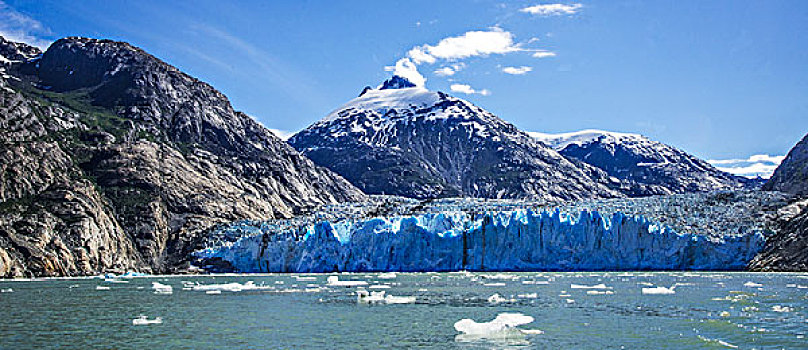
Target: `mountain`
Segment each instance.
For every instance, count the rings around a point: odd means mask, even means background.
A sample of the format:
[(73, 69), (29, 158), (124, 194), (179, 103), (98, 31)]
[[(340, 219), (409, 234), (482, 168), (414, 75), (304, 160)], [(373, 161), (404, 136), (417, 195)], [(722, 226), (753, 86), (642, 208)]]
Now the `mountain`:
[(311, 162), (250, 117), (233, 109), (226, 97), (213, 87), (187, 75), (129, 43), (73, 37), (56, 41), (40, 56), (35, 48), (0, 40), (0, 51), (4, 58), (0, 86), (0, 241), (0, 276), (80, 275), (131, 270), (168, 273), (184, 266), (187, 256), (205, 230), (217, 224), (234, 220), (288, 217), (315, 205), (365, 199), (364, 194), (339, 176)]
[(573, 163), (554, 150), (538, 142), (524, 132), (481, 108), (461, 99), (415, 86), (404, 78), (395, 76), (375, 89), (365, 88), (359, 96), (289, 139), (289, 143), (315, 162), (336, 172), (368, 194), (390, 194), (416, 198), (428, 198), (458, 196), (493, 198), (542, 198), (550, 200), (566, 200), (601, 197), (613, 197), (621, 195), (610, 189), (607, 176), (593, 167)]
[(768, 182), (764, 185), (763, 189), (785, 192), (793, 195), (797, 200), (793, 203), (779, 210), (778, 215), (777, 233), (769, 238), (763, 251), (749, 265), (750, 269), (761, 271), (808, 271), (808, 135), (807, 135), (793, 147)]
[(722, 172), (708, 163), (681, 150), (663, 143), (651, 140), (641, 135), (594, 130), (584, 130), (576, 132), (560, 134), (529, 133), (534, 137), (566, 157), (579, 160), (602, 170), (621, 182), (620, 191), (630, 196), (641, 196), (714, 191), (755, 187), (756, 181)]
[(764, 190), (775, 190), (788, 193), (799, 196), (808, 196), (808, 133), (803, 139), (796, 144), (789, 152), (786, 157), (776, 169), (769, 181), (763, 187)]

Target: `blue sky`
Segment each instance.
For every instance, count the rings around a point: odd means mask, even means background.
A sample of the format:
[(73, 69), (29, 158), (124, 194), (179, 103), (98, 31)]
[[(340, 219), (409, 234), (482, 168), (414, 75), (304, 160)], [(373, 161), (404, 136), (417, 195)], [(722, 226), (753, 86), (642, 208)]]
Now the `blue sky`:
[(128, 41), (224, 92), (236, 108), (253, 116), (269, 128), (291, 131), (302, 129), (357, 95), (365, 85), (378, 85), (392, 73), (386, 69), (407, 58), (426, 80), (426, 87), (465, 98), (528, 131), (565, 132), (590, 128), (639, 133), (678, 147), (706, 159), (746, 159), (750, 162), (722, 163), (718, 166), (761, 165), (772, 158), (747, 159), (754, 154), (784, 155), (808, 130), (808, 1), (590, 1), (572, 2), (508, 1), (409, 1), (405, 2), (317, 1), (230, 2), (226, 1), (37, 1), (0, 2), (0, 34), (43, 46), (60, 37), (76, 35)]

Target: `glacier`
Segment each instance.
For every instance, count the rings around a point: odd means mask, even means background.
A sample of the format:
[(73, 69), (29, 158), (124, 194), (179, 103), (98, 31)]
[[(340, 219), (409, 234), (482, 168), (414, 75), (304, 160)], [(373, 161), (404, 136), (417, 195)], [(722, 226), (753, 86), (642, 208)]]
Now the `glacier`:
[(719, 236), (679, 233), (667, 226), (641, 216), (632, 216), (617, 212), (605, 217), (596, 211), (582, 210), (576, 215), (557, 211), (534, 211), (522, 209), (512, 211), (477, 213), (458, 211), (360, 220), (324, 221), (302, 225), (280, 231), (266, 225), (244, 222), (231, 225), (225, 230), (250, 233), (239, 239), (193, 252), (202, 262), (211, 259), (227, 261), (238, 272), (349, 272), (382, 271), (419, 272), (436, 271), (537, 271), (670, 270), (741, 270), (763, 247), (766, 237), (760, 232)]

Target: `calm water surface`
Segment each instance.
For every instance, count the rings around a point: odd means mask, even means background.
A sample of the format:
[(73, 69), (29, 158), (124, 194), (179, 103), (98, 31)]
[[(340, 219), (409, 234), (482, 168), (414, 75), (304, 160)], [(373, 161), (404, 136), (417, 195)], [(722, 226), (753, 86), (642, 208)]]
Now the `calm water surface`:
[[(167, 276), (126, 279), (127, 283), (113, 283), (98, 279), (79, 279), (0, 281), (0, 349), (64, 348), (147, 349), (299, 349), (304, 348), (359, 349), (426, 348), (442, 349), (559, 348), (594, 349), (614, 348), (637, 349), (731, 348), (750, 349), (808, 349), (808, 274), (692, 273), (457, 273), (398, 274), (394, 277), (360, 273), (339, 275), (340, 280), (367, 281), (370, 285), (387, 285), (386, 295), (417, 297), (414, 304), (358, 304), (355, 287), (328, 287), (326, 279), (335, 274), (305, 275), (259, 275)], [(541, 330), (545, 333), (497, 338), (472, 339), (458, 335), (453, 323), (465, 318), (485, 323), (506, 312), (530, 315), (536, 320), (519, 328)], [(182, 288), (197, 283), (205, 285), (252, 281), (265, 289), (212, 294)], [(671, 295), (647, 295), (641, 290), (652, 286), (675, 287)], [(152, 281), (170, 285), (175, 289), (171, 295), (153, 294)], [(163, 324), (133, 325), (132, 320), (142, 315), (163, 320)], [(581, 286), (596, 286), (600, 289), (585, 289)]]

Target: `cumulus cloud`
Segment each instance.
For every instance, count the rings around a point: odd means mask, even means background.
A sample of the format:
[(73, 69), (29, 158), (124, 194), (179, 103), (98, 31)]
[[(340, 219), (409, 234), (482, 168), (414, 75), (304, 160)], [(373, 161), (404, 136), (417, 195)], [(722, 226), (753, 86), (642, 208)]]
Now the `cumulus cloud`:
[(4, 2), (0, 0), (0, 35), (10, 41), (26, 43), (44, 49), (50, 45), (51, 41), (43, 38), (52, 34), (52, 32), (40, 22), (27, 15), (20, 13)]
[[(443, 61), (451, 62), (466, 58), (496, 54), (505, 54), (513, 52), (525, 51), (520, 44), (515, 42), (513, 34), (497, 27), (484, 31), (470, 31), (461, 35), (442, 39), (435, 45), (426, 44), (414, 47), (408, 51), (406, 56), (398, 61), (395, 66), (394, 73), (406, 78), (418, 86), (424, 86), (426, 79), (417, 71), (417, 66), (423, 64), (433, 64)], [(461, 62), (454, 65), (441, 67), (434, 72), (439, 75), (451, 76), (464, 67)], [(401, 74), (408, 74), (407, 77)]]
[(451, 76), (453, 75), (464, 68), (465, 68), (465, 64), (461, 62), (450, 65), (442, 67), (434, 71), (435, 74), (441, 76)]
[(450, 87), (451, 91), (460, 93), (469, 94), (479, 94), (485, 96), (489, 95), (491, 93), (487, 89), (477, 90), (471, 87), (470, 85), (466, 84), (452, 84)]
[(557, 53), (553, 52), (544, 50), (536, 50), (532, 55), (532, 57), (538, 58), (555, 57)]
[(502, 72), (513, 75), (522, 75), (532, 71), (532, 67), (526, 66), (523, 66), (519, 67), (503, 67)]
[(715, 159), (706, 161), (718, 169), (733, 174), (753, 178), (759, 176), (763, 178), (769, 178), (777, 167), (786, 156), (774, 156), (762, 154), (753, 155), (745, 159)]
[(521, 12), (542, 16), (548, 16), (571, 15), (576, 13), (584, 6), (581, 4), (572, 4), (568, 5), (564, 4), (556, 3), (554, 4), (541, 4), (520, 9), (520, 13)]

